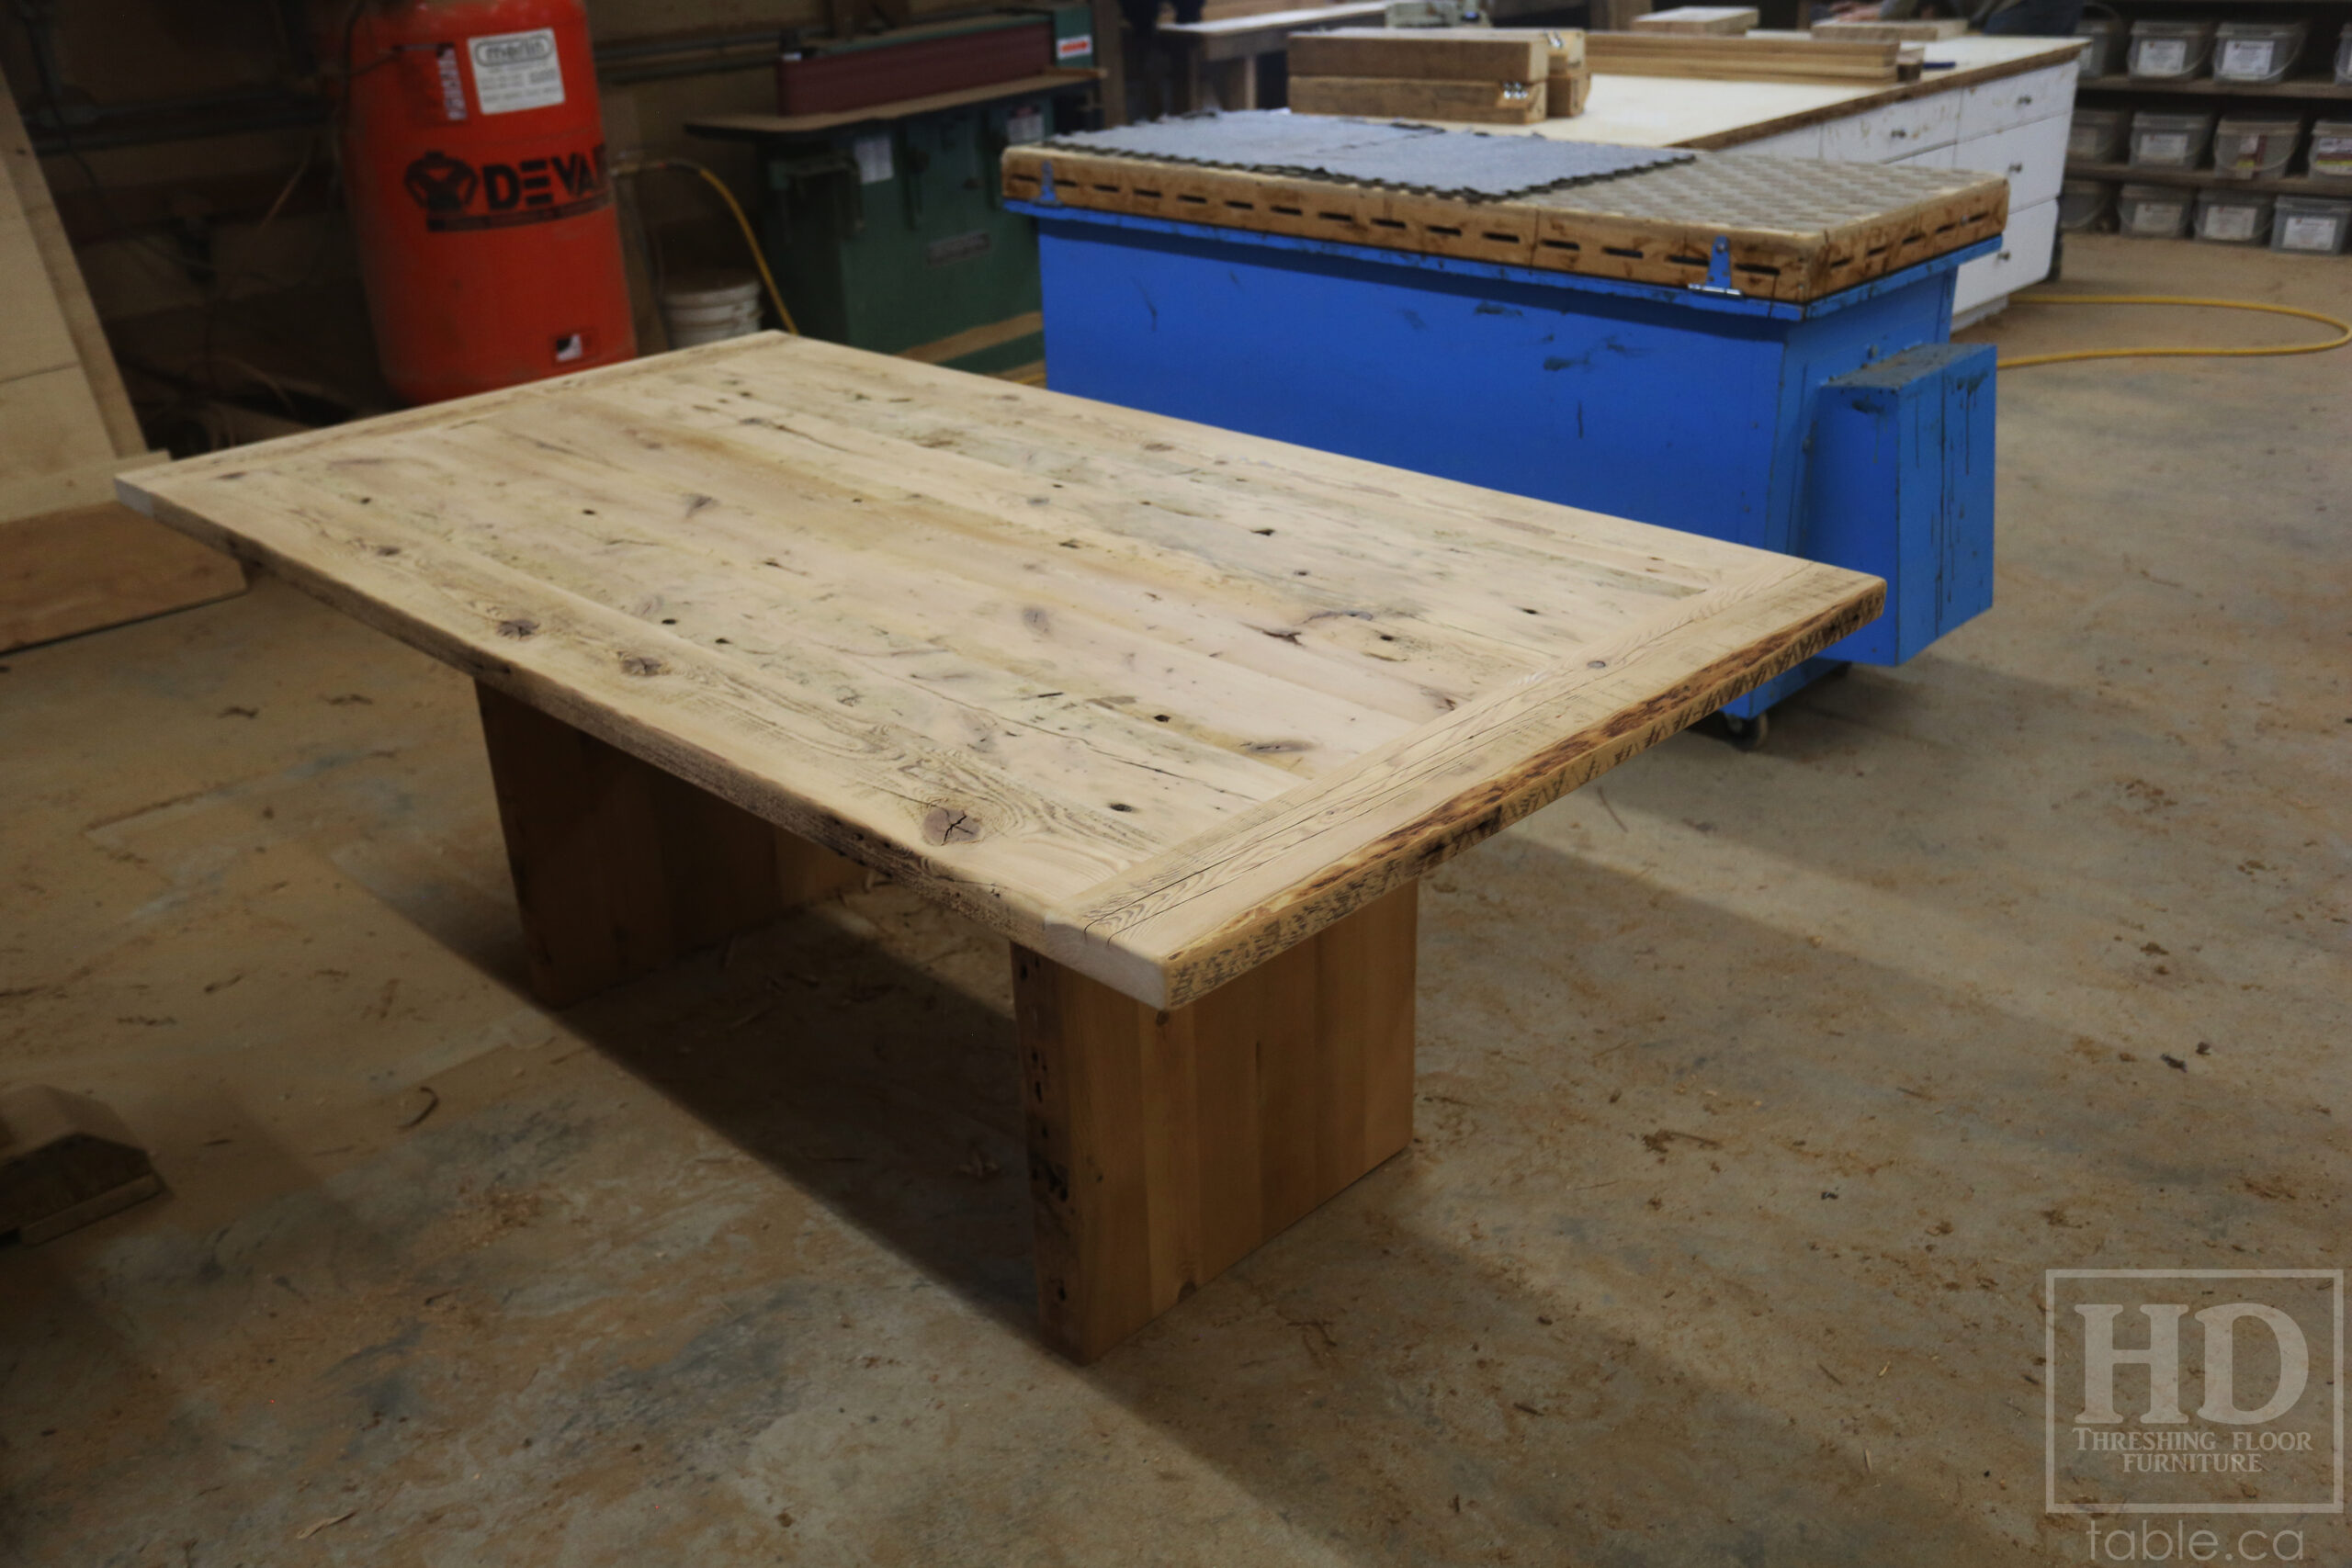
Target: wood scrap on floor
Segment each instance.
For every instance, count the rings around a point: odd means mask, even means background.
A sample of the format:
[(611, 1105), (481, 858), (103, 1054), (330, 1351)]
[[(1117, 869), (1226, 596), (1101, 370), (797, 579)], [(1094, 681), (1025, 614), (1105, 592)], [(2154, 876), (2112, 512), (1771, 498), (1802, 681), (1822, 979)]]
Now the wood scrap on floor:
[(118, 1212), (163, 1190), (145, 1151), (119, 1116), (100, 1101), (44, 1086), (23, 1086), (0, 1092), (0, 1236), (13, 1235), (28, 1246), (49, 1240)]
[(116, 473), (164, 459), (149, 452), (28, 135), (4, 82), (0, 85), (0, 295), (9, 305), (0, 316), (0, 652), (241, 592), (243, 573), (230, 558), (163, 529), (112, 501)]
[(1760, 11), (1751, 7), (1692, 6), (1677, 7), (1634, 17), (1632, 27), (1636, 32), (1678, 35), (1741, 36), (1759, 25)]

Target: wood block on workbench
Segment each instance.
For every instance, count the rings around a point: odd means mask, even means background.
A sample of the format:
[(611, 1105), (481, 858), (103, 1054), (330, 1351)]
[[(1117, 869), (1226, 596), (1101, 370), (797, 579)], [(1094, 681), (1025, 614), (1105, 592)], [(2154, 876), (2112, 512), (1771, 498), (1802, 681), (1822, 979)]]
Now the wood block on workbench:
[(1538, 82), (1549, 73), (1549, 51), (1539, 33), (1465, 28), (1417, 29), (1345, 28), (1293, 36), (1287, 46), (1289, 70), (1294, 82), (1300, 77), (1375, 78), (1487, 84)]
[(1293, 77), (1289, 85), (1290, 107), (1295, 113), (1491, 124), (1532, 124), (1545, 118), (1548, 97), (1545, 80), (1540, 76), (1532, 83), (1464, 82), (1333, 76)]
[(1594, 71), (1604, 73), (1718, 80), (1812, 82), (1836, 85), (1885, 83), (1897, 80), (1899, 45), (1894, 41), (1815, 39), (1808, 37), (1702, 36), (1625, 33), (1593, 33), (1587, 39), (1588, 58)]
[(1813, 23), (1810, 30), (1813, 37), (1832, 40), (1894, 41), (1910, 43), (1937, 42), (1965, 35), (1969, 26), (1964, 18), (1948, 17), (1894, 21), (1879, 20), (1834, 20)]
[(1744, 35), (1759, 24), (1760, 13), (1756, 8), (1724, 6), (1681, 6), (1634, 17), (1632, 25), (1634, 31), (1687, 35)]

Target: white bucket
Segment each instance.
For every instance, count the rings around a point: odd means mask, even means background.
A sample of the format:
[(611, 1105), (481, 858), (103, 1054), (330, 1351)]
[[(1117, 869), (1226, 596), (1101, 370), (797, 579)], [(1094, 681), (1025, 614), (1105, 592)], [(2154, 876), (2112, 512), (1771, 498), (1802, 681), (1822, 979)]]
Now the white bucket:
[(662, 289), (661, 302), (664, 324), (673, 348), (683, 348), (750, 334), (760, 330), (761, 311), (760, 285), (758, 278), (740, 273), (700, 274), (677, 279)]

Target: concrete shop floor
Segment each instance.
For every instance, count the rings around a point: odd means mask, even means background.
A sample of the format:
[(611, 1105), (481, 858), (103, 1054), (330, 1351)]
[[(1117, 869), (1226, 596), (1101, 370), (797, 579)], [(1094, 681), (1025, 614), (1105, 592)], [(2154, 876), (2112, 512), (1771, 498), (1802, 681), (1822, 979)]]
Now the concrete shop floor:
[[(0, 1074), (98, 1094), (150, 1139), (170, 1195), (45, 1247), (0, 1249), (0, 1563), (49, 1564), (1126, 1563), (1996, 1564), (2085, 1561), (2080, 1527), (2041, 1515), (2041, 1271), (2049, 1267), (2342, 1267), (2346, 1254), (2347, 823), (2352, 355), (2035, 368), (2003, 383), (1999, 605), (1905, 669), (1857, 671), (1785, 707), (1763, 752), (1682, 736), (1437, 873), (1424, 889), (1416, 1145), (1090, 1370), (1062, 1363), (1034, 1338), (1005, 948), (884, 885), (556, 1017), (530, 1001), (469, 688), (450, 671), (271, 582), (240, 600), (1, 660)], [(2075, 242), (2069, 284), (2343, 304), (2346, 265), (2177, 243)], [(2012, 351), (2159, 338), (2287, 342), (2301, 323), (2024, 305), (1990, 327)], [(2352, 1560), (2342, 1519), (2318, 1518), (2309, 1561)]]

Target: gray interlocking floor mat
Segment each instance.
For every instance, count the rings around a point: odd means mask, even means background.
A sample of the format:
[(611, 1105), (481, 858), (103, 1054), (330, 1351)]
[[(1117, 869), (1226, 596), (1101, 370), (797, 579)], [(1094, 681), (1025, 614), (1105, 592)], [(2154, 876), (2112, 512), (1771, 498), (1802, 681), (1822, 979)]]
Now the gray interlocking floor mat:
[(1191, 116), (1053, 138), (1045, 146), (1187, 164), (1315, 176), (1476, 200), (1502, 198), (1567, 186), (1691, 159), (1690, 151), (1551, 141), (1532, 135), (1502, 135), (1276, 111), (1246, 111)]

